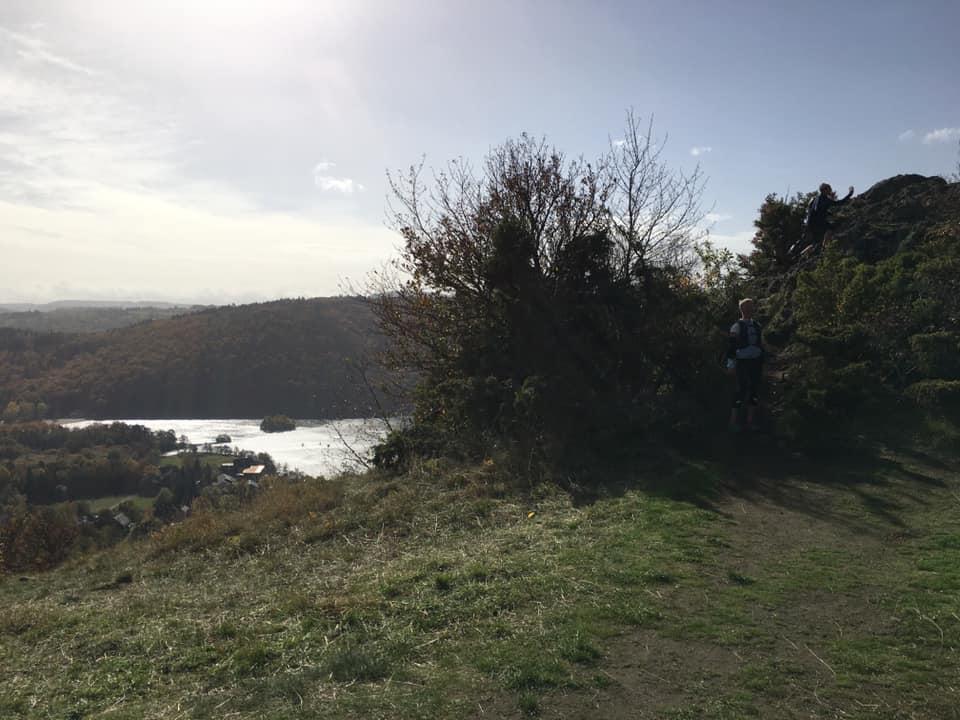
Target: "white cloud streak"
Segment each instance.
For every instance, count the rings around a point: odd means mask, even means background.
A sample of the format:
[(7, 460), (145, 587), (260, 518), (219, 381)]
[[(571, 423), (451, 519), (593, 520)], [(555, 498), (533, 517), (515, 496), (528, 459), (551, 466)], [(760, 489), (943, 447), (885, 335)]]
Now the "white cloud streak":
[(314, 182), (317, 187), (322, 191), (326, 192), (330, 191), (337, 192), (344, 194), (351, 194), (355, 192), (361, 192), (365, 189), (363, 185), (350, 178), (342, 177), (338, 177), (326, 174), (336, 166), (335, 162), (321, 161), (315, 165), (313, 172)]
[(714, 224), (726, 221), (732, 219), (733, 216), (728, 214), (709, 212), (704, 217), (707, 222)]
[(695, 146), (690, 149), (690, 154), (695, 157), (698, 157), (708, 153), (712, 152), (712, 147), (708, 146)]
[(0, 26), (0, 38), (5, 38), (17, 46), (16, 53), (18, 57), (29, 62), (46, 63), (73, 72), (91, 76), (98, 74), (93, 70), (51, 51), (49, 45), (41, 39), (21, 34)]
[(909, 129), (899, 134), (898, 139), (901, 142), (908, 142), (914, 139), (916, 135), (915, 130)]
[(944, 143), (960, 140), (960, 127), (950, 127), (937, 129), (926, 133), (923, 139), (923, 144)]

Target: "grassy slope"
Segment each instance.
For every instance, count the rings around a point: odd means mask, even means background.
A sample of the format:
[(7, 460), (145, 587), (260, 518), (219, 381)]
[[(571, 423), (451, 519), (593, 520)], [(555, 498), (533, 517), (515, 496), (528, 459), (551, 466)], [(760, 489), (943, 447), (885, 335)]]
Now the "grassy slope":
[(268, 492), (243, 515), (199, 516), (153, 540), (103, 553), (52, 573), (0, 583), (0, 717), (216, 718), (356, 717), (377, 718), (511, 717), (676, 718), (803, 717), (960, 718), (960, 496), (956, 477), (930, 461), (897, 457), (850, 464), (806, 467), (758, 460), (737, 466), (737, 491), (719, 494), (728, 463), (679, 464), (661, 472), (662, 484), (682, 483), (691, 490), (684, 499), (628, 488), (575, 507), (567, 497), (545, 491), (522, 500), (506, 490), (495, 466), (464, 470), (426, 466), (401, 483), (373, 479)]

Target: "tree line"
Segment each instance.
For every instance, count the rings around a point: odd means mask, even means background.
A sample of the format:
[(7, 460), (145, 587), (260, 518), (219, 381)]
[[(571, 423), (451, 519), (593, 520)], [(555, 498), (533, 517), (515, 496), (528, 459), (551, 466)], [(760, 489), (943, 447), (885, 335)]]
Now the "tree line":
[(60, 501), (128, 494), (156, 495), (159, 474), (157, 466), (161, 454), (177, 447), (177, 439), (172, 431), (153, 432), (142, 426), (115, 423), (108, 425), (94, 425), (73, 431), (51, 423), (35, 422), (0, 425), (0, 503), (19, 493), (30, 505), (47, 504)]
[[(220, 501), (213, 483), (217, 471), (193, 452), (178, 457), (175, 463), (161, 462), (161, 455), (180, 446), (173, 431), (151, 431), (143, 426), (115, 423), (72, 430), (47, 422), (0, 424), (0, 571), (50, 568), (63, 560), (72, 550), (107, 546), (125, 538), (129, 529), (121, 527), (110, 513), (92, 513), (89, 500), (115, 496), (138, 496), (153, 499), (145, 513), (137, 502), (125, 501), (117, 509), (137, 525), (136, 532), (146, 534), (175, 517), (183, 506), (189, 507), (201, 494), (212, 504)], [(268, 476), (277, 473), (274, 463), (268, 454), (262, 453), (245, 461), (265, 465)]]
[(134, 306), (130, 307), (68, 307), (49, 310), (39, 310), (0, 312), (0, 327), (12, 328), (43, 333), (57, 332), (62, 333), (95, 333), (125, 327), (139, 323), (182, 315), (202, 308), (202, 306), (187, 307), (183, 306), (166, 307), (146, 306)]

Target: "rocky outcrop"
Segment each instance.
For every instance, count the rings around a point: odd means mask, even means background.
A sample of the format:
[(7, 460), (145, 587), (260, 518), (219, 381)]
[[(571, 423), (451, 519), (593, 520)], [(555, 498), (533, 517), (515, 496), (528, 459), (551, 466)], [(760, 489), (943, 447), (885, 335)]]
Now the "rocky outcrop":
[(840, 246), (847, 249), (863, 261), (874, 262), (917, 247), (932, 232), (936, 232), (952, 224), (955, 228), (960, 221), (960, 184), (952, 184), (937, 176), (929, 177), (913, 174), (903, 174), (880, 181), (835, 213), (836, 239)]

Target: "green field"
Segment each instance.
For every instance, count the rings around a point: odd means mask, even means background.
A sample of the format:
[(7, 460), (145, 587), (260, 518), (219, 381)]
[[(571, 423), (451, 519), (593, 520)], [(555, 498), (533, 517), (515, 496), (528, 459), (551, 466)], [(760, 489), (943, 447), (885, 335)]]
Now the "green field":
[(98, 513), (114, 508), (124, 502), (130, 502), (140, 509), (145, 510), (153, 504), (153, 498), (139, 496), (137, 495), (126, 495), (124, 496), (107, 496), (86, 501), (90, 508), (91, 512)]
[(957, 718), (960, 706), (960, 488), (956, 475), (930, 457), (889, 455), (834, 463), (778, 458), (669, 463), (583, 499), (550, 488), (520, 493), (494, 464), (464, 469), (427, 463), (406, 477), (275, 486), (242, 511), (197, 515), (145, 542), (128, 543), (44, 575), (6, 579), (2, 585), (0, 716), (32, 718), (466, 718)]

